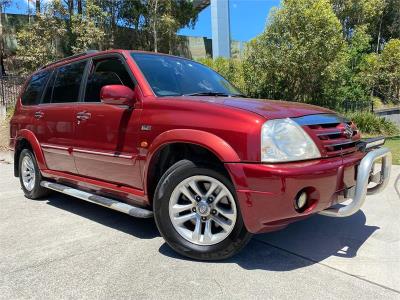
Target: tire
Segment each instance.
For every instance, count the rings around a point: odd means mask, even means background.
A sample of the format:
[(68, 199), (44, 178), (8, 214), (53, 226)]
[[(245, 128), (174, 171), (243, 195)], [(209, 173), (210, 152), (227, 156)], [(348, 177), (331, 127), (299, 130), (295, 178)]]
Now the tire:
[(40, 185), (42, 178), (34, 154), (28, 149), (22, 149), (19, 159), (19, 176), (21, 187), (26, 197), (30, 199), (37, 199), (47, 195), (51, 192)]
[[(156, 188), (153, 205), (155, 220), (160, 233), (170, 247), (180, 254), (196, 260), (220, 260), (228, 258), (240, 251), (248, 242), (251, 237), (243, 222), (234, 187), (228, 178), (214, 168), (187, 160), (181, 160), (169, 168), (161, 178)], [(197, 187), (197, 194), (191, 186)], [(213, 188), (215, 188), (214, 193), (210, 192)], [(200, 193), (201, 197), (197, 197)]]

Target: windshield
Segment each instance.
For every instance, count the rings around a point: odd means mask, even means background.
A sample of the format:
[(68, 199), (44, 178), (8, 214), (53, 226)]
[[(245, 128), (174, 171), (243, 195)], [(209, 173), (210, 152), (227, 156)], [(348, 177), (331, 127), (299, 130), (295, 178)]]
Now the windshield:
[(204, 65), (188, 60), (170, 56), (140, 53), (131, 53), (132, 56), (141, 70), (156, 95), (162, 96), (200, 95), (231, 96), (241, 95), (240, 91), (220, 75)]

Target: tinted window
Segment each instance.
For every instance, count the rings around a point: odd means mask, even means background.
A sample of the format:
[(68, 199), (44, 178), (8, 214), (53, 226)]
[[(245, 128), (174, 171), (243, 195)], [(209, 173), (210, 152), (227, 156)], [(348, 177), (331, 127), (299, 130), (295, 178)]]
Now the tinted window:
[(22, 104), (25, 105), (34, 105), (39, 103), (45, 86), (50, 74), (50, 72), (48, 71), (44, 71), (33, 75), (28, 84), (21, 98), (22, 98)]
[(42, 103), (51, 103), (52, 96), (53, 90), (54, 81), (57, 74), (57, 71), (53, 71), (51, 75), (49, 80), (48, 81), (45, 92), (44, 93), (43, 100), (42, 98)]
[(134, 89), (134, 84), (126, 68), (123, 63), (120, 59), (113, 58), (111, 59), (106, 59), (95, 61), (93, 65), (92, 70), (88, 78), (86, 89), (85, 98), (85, 102), (100, 102), (100, 91), (103, 86), (108, 85), (124, 85)]
[(131, 53), (133, 57), (155, 93), (159, 96), (166, 96), (181, 95), (199, 93), (219, 93), (231, 95), (235, 95), (242, 94), (235, 87), (215, 71), (201, 64), (188, 60), (169, 56), (138, 53)]
[(81, 62), (63, 66), (58, 69), (57, 75), (54, 84), (52, 95), (52, 103), (58, 103), (77, 102), (79, 97), (79, 92), (84, 70), (85, 69), (86, 61)]

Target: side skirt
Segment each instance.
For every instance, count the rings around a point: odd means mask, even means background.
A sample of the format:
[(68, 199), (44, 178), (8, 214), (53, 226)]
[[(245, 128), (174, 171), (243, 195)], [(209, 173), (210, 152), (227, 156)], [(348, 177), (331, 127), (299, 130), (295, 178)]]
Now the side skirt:
[(149, 218), (153, 217), (153, 212), (149, 210), (142, 208), (134, 206), (109, 198), (104, 197), (73, 188), (58, 183), (54, 183), (46, 181), (42, 181), (40, 186), (62, 193), (93, 203), (127, 214), (134, 217), (143, 218)]

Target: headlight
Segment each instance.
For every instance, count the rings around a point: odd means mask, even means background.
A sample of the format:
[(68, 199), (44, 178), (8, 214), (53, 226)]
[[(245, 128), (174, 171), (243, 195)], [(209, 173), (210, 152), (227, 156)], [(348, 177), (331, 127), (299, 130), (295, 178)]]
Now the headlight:
[(265, 122), (262, 127), (261, 134), (261, 160), (264, 162), (277, 162), (296, 161), (317, 158), (321, 156), (319, 151), (312, 139), (308, 135), (297, 123), (288, 118), (284, 119), (278, 119)]

